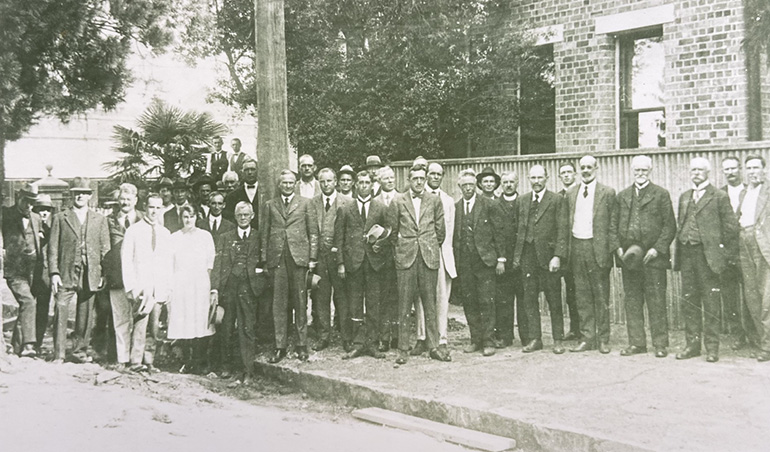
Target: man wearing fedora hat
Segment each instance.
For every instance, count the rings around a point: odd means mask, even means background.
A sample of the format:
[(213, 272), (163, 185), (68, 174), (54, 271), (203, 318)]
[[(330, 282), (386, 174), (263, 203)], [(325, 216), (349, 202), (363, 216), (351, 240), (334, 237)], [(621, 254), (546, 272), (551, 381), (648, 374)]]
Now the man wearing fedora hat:
[(71, 184), (70, 190), (74, 206), (54, 215), (48, 249), (49, 272), (51, 279), (51, 289), (55, 296), (54, 360), (61, 362), (65, 357), (67, 333), (67, 325), (72, 299), (76, 299), (76, 319), (73, 349), (73, 358), (82, 361), (90, 361), (89, 351), (92, 328), (94, 324), (94, 294), (105, 286), (105, 280), (102, 265), (104, 257), (110, 249), (109, 229), (105, 217), (96, 212), (89, 210), (88, 203), (93, 193), (88, 180), (77, 176)]
[(666, 357), (669, 343), (666, 302), (667, 277), (666, 270), (670, 268), (669, 249), (676, 233), (676, 222), (669, 192), (663, 188), (654, 184), (649, 180), (653, 162), (649, 157), (640, 155), (633, 158), (631, 162), (634, 184), (618, 193), (615, 220), (611, 226), (612, 245), (616, 250), (618, 261), (622, 267), (629, 346), (620, 352), (622, 357), (647, 352), (644, 325), (644, 305), (646, 304), (650, 322), (651, 338), (656, 357)]
[(40, 277), (35, 279), (34, 285), (32, 291), (37, 300), (36, 321), (36, 347), (39, 354), (48, 325), (51, 297), (50, 278), (48, 273), (47, 260), (47, 245), (50, 238), (51, 225), (54, 206), (50, 195), (46, 194), (40, 194), (37, 198), (33, 211), (39, 215), (41, 220), (41, 248), (43, 256), (43, 265), (39, 267)]
[(492, 167), (486, 167), (481, 172), (476, 175), (477, 184), (478, 188), (482, 190), (482, 195), (491, 199), (496, 199), (495, 191), (500, 186), (501, 180), (499, 176)]
[(38, 196), (38, 187), (33, 184), (28, 184), (18, 191), (16, 205), (3, 208), (2, 232), (5, 256), (4, 277), (19, 306), (19, 310), (12, 338), (13, 351), (23, 357), (37, 357), (36, 344), (36, 299), (33, 295), (33, 288), (40, 284), (41, 272), (44, 262), (44, 255), (41, 239), (42, 228), (40, 216), (31, 210)]
[(182, 229), (182, 215), (181, 210), (184, 205), (190, 204), (189, 198), (190, 192), (190, 188), (184, 179), (178, 178), (173, 184), (172, 190), (173, 200), (173, 206), (164, 213), (162, 224), (172, 233)]
[(384, 167), (383, 163), (381, 159), (378, 155), (367, 155), (365, 162), (364, 169), (369, 172), (373, 182), (372, 189), (372, 196), (377, 197), (380, 193), (381, 188), (379, 178), (379, 170)]

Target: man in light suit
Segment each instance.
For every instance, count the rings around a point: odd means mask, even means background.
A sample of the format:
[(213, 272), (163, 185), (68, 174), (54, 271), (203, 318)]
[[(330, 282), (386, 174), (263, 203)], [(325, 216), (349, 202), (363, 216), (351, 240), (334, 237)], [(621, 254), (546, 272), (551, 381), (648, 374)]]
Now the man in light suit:
[(436, 289), (440, 258), (440, 246), (445, 237), (444, 214), (440, 199), (434, 195), (425, 193), (426, 172), (424, 167), (413, 167), (409, 172), (409, 180), (410, 190), (395, 197), (389, 208), (389, 223), (393, 229), (391, 233), (395, 241), (395, 259), (398, 283), (399, 303), (399, 353), (395, 363), (404, 365), (407, 361), (410, 335), (409, 314), (418, 294), (422, 300), (425, 313), (426, 329), (426, 347), (431, 358), (443, 361), (452, 360), (449, 356), (438, 349), (438, 321), (436, 317)]
[(470, 342), (464, 349), (464, 353), (471, 353), (481, 350), (484, 357), (495, 354), (494, 340), (496, 276), (502, 275), (505, 271), (505, 254), (503, 221), (499, 203), (483, 195), (476, 195), (476, 173), (471, 169), (461, 171), (457, 181), (462, 193), (462, 199), (456, 203), (453, 246), (459, 276), (462, 280), (461, 289), (465, 314), (470, 331)]
[[(144, 219), (144, 213), (136, 210), (137, 198), (137, 190), (134, 185), (126, 183), (120, 185), (118, 199), (120, 208), (107, 218), (111, 245), (111, 249), (105, 256), (103, 264), (107, 280), (107, 284), (115, 334), (116, 351), (118, 363), (126, 367), (133, 365), (141, 365), (144, 354), (146, 333), (146, 320), (143, 325), (135, 329), (134, 315), (132, 301), (128, 298), (124, 289), (122, 270), (121, 249), (126, 230), (132, 225)], [(154, 212), (154, 218), (158, 215)]]
[(316, 331), (317, 339), (314, 349), (319, 351), (329, 347), (332, 326), (331, 307), (333, 297), (335, 312), (339, 313), (347, 305), (345, 288), (343, 282), (338, 275), (337, 269), (339, 248), (334, 245), (335, 223), (340, 208), (353, 199), (336, 191), (337, 180), (334, 171), (329, 168), (324, 168), (319, 171), (318, 175), (321, 193), (312, 199), (312, 203), (318, 223), (319, 233), (319, 249), (317, 273), (321, 278), (316, 289), (311, 292), (313, 320), (312, 324)]
[[(398, 349), (398, 335), (399, 311), (398, 292), (394, 290), (387, 290), (382, 294), (381, 307), (383, 327), (379, 330), (381, 334), (379, 351), (385, 352), (392, 348)], [(399, 193), (396, 189), (395, 171), (389, 166), (382, 166), (377, 171), (377, 177), (372, 176), (372, 171), (368, 171), (373, 181), (379, 180), (379, 194), (372, 188), (373, 197), (388, 208)], [(387, 254), (386, 262), (381, 269), (384, 287), (396, 287), (397, 283), (396, 271), (392, 243), (389, 243), (389, 249), (383, 251)]]
[(307, 293), (305, 283), (307, 269), (315, 270), (318, 252), (318, 226), (311, 200), (295, 195), (296, 176), (289, 170), (283, 170), (279, 177), (279, 195), (265, 203), (261, 230), (262, 260), (273, 280), (273, 313), (276, 349), (268, 361), (275, 364), (285, 358), (288, 341), (288, 317), (290, 309), (294, 309), (294, 323), (298, 340), (297, 353), (299, 360), (304, 361), (308, 360), (307, 337)]
[(760, 155), (749, 155), (745, 161), (745, 165), (748, 184), (742, 196), (739, 224), (741, 228), (739, 234), (740, 260), (744, 281), (745, 304), (749, 314), (747, 321), (752, 327), (746, 329), (747, 333), (751, 333), (747, 340), (757, 349), (752, 351), (760, 362), (770, 361), (770, 263), (770, 222), (766, 221), (770, 211), (770, 188), (766, 179), (766, 161)]
[(580, 159), (579, 164), (582, 181), (579, 185), (574, 186), (567, 192), (569, 231), (569, 258), (576, 285), (576, 297), (580, 320), (582, 341), (569, 351), (580, 352), (597, 348), (605, 355), (610, 352), (609, 344), (610, 336), (609, 311), (609, 275), (613, 262), (613, 251), (610, 239), (610, 226), (613, 222), (612, 217), (616, 215), (614, 190), (596, 181), (596, 173), (599, 166), (594, 156), (586, 155)]
[(682, 194), (679, 199), (678, 222), (679, 228), (675, 242), (674, 269), (682, 272), (683, 307), (685, 318), (686, 347), (677, 355), (676, 359), (687, 359), (701, 355), (701, 342), (705, 345), (708, 362), (718, 362), (720, 305), (720, 275), (729, 263), (738, 259), (738, 223), (729, 201), (727, 193), (717, 189), (709, 182), (710, 162), (704, 158), (697, 157), (690, 161), (690, 175), (694, 186)]
[(147, 332), (154, 336), (157, 332), (149, 325), (159, 317), (160, 306), (168, 300), (171, 288), (170, 283), (172, 272), (171, 234), (159, 221), (162, 210), (162, 199), (159, 194), (150, 193), (147, 200), (146, 213), (143, 219), (132, 224), (125, 232), (120, 250), (122, 282), (127, 304), (122, 306), (120, 315), (128, 318), (124, 331), (130, 335), (130, 349), (127, 350), (131, 370), (140, 371), (147, 369), (143, 362), (152, 368), (154, 361), (154, 348), (157, 344), (155, 338), (151, 338), (151, 344), (147, 344)]
[[(395, 289), (391, 286), (385, 286), (383, 267), (387, 262), (392, 262), (392, 249), (389, 244), (391, 238), (386, 206), (372, 197), (372, 184), (371, 175), (366, 171), (361, 171), (356, 176), (356, 200), (343, 203), (338, 210), (334, 231), (334, 244), (338, 264), (337, 273), (345, 282), (346, 298), (340, 316), (342, 326), (343, 344), (349, 344), (353, 339), (354, 347), (342, 359), (349, 359), (364, 355), (368, 355), (380, 359), (386, 356), (379, 349), (377, 343), (382, 335), (379, 329), (390, 326), (381, 319), (381, 303), (383, 294)], [(368, 235), (378, 225), (381, 229), (379, 235)]]
[[(42, 247), (42, 224), (40, 216), (31, 210), (38, 197), (38, 185), (28, 184), (17, 193), (16, 205), (9, 207), (3, 207), (3, 217), (2, 228), (4, 253), (4, 274), (7, 284), (19, 306), (18, 315), (12, 339), (14, 350), (19, 356), (33, 358), (37, 356), (36, 344), (38, 335), (36, 331), (37, 300), (33, 293), (42, 282), (42, 274), (38, 270), (44, 268), (45, 251)], [(46, 319), (48, 314), (47, 309), (45, 313)], [(4, 348), (0, 353), (5, 353)]]
[(315, 176), (316, 166), (313, 158), (310, 154), (305, 154), (300, 157), (298, 162), (300, 179), (297, 182), (295, 190), (295, 194), (299, 195), (305, 198), (312, 199), (316, 196), (321, 194), (321, 191), (319, 181)]
[(49, 273), (51, 277), (51, 288), (55, 296), (54, 360), (62, 363), (65, 357), (67, 334), (67, 324), (72, 300), (76, 299), (76, 318), (73, 357), (76, 361), (87, 362), (92, 361), (90, 347), (91, 334), (94, 323), (94, 293), (106, 286), (101, 262), (110, 249), (109, 229), (105, 217), (98, 213), (89, 210), (88, 205), (92, 192), (88, 180), (78, 177), (72, 181), (70, 192), (73, 198), (73, 207), (54, 216), (48, 250)]
[[(428, 165), (427, 187), (424, 192), (437, 195), (441, 201), (443, 207), (446, 232), (446, 237), (441, 246), (440, 260), (436, 296), (436, 313), (438, 321), (439, 343), (438, 348), (449, 356), (447, 331), (448, 319), (449, 299), (451, 294), (452, 281), (457, 275), (452, 244), (453, 240), (455, 217), (455, 210), (454, 199), (440, 188), (444, 175), (443, 167), (435, 162)], [(417, 341), (413, 353), (420, 354), (425, 351), (425, 343), (426, 333), (424, 313), (422, 303), (420, 300), (414, 309), (417, 320)]]
[(259, 186), (257, 174), (257, 162), (250, 159), (243, 163), (241, 180), (243, 181), (238, 188), (228, 193), (225, 199), (225, 207), (222, 214), (224, 218), (235, 223), (234, 212), (234, 208), (239, 202), (244, 201), (251, 204), (254, 215), (251, 225), (255, 229), (259, 227)]
[(522, 196), (517, 202), (518, 233), (516, 238), (513, 267), (521, 270), (523, 289), (523, 301), (521, 305), (524, 311), (526, 329), (520, 335), (526, 339), (521, 352), (528, 353), (543, 349), (539, 301), (539, 292), (543, 291), (549, 307), (554, 344), (552, 350), (556, 355), (566, 352), (563, 346), (564, 332), (560, 277), (558, 273), (567, 256), (567, 233), (566, 208), (564, 198), (544, 188), (549, 174), (542, 165), (535, 165), (530, 168), (529, 177), (532, 191)]
[[(652, 160), (646, 156), (635, 156), (631, 163), (635, 183), (618, 194), (616, 222), (612, 226), (613, 247), (617, 251), (617, 262), (621, 262), (629, 342), (629, 346), (621, 351), (622, 357), (647, 352), (644, 324), (644, 305), (646, 304), (650, 322), (651, 338), (656, 357), (662, 358), (666, 356), (669, 342), (666, 300), (667, 278), (666, 271), (670, 266), (669, 249), (676, 233), (676, 222), (669, 192), (651, 182), (649, 177), (652, 167)], [(636, 257), (632, 253), (637, 250), (641, 253)], [(628, 252), (629, 256), (623, 257)]]

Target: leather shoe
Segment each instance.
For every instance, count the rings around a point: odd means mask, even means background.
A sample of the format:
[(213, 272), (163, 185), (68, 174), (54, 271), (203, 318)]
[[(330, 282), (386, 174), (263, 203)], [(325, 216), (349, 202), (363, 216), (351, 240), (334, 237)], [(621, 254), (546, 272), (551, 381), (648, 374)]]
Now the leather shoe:
[(402, 365), (407, 363), (408, 359), (408, 354), (407, 352), (403, 350), (399, 350), (398, 356), (395, 361), (396, 364)]
[(666, 348), (664, 347), (657, 347), (655, 351), (655, 357), (660, 358), (664, 358), (668, 356), (668, 352)]
[(574, 331), (571, 331), (567, 333), (567, 334), (564, 338), (565, 341), (569, 341), (578, 340), (580, 339), (580, 334)]
[(343, 341), (342, 345), (343, 349), (346, 353), (349, 353), (354, 349), (353, 344), (349, 341)]
[(707, 356), (706, 361), (710, 363), (714, 363), (718, 361), (719, 359), (717, 354), (715, 353), (707, 353)]
[(418, 340), (415, 344), (415, 345), (410, 352), (411, 357), (412, 356), (418, 356), (427, 351), (426, 345), (424, 340)]
[(582, 352), (596, 349), (590, 344), (587, 342), (583, 341), (579, 343), (574, 347), (569, 350), (571, 352)]
[(470, 343), (464, 347), (463, 350), (464, 353), (473, 353), (477, 351), (481, 348), (478, 344)]
[(380, 341), (378, 347), (378, 351), (383, 353), (389, 351), (390, 347), (389, 345), (389, 341)]
[(609, 344), (604, 342), (600, 342), (599, 347), (598, 349), (600, 353), (604, 354), (608, 354), (610, 353), (610, 349)]
[(701, 352), (700, 347), (692, 345), (688, 345), (681, 352), (676, 355), (676, 359), (680, 360), (693, 358), (694, 357), (700, 356)]
[(451, 357), (446, 350), (442, 350), (438, 348), (433, 348), (435, 349), (430, 350), (429, 354), (430, 358), (436, 360), (444, 362), (449, 362), (451, 361)]
[(770, 361), (770, 352), (764, 351), (760, 351), (759, 353), (758, 351), (756, 358), (758, 362), (763, 362)]
[(398, 350), (399, 342), (398, 338), (392, 338), (390, 342), (390, 348), (394, 350)]
[(631, 345), (626, 348), (621, 350), (620, 353), (621, 356), (630, 356), (638, 354), (642, 354), (647, 353), (647, 348), (643, 346), (642, 346)]
[(22, 351), (20, 352), (19, 356), (23, 358), (34, 358), (37, 356), (37, 352), (35, 349), (33, 344), (25, 344)]
[(554, 344), (553, 349), (553, 353), (556, 354), (561, 354), (565, 353), (566, 350), (563, 345), (562, 341), (555, 341)]
[(494, 348), (499, 349), (505, 348), (504, 344), (503, 346), (503, 341), (499, 339), (494, 339), (493, 342)]
[(347, 360), (359, 357), (364, 355), (365, 351), (363, 346), (356, 346), (348, 353), (342, 356), (342, 359)]
[(299, 347), (297, 352), (297, 356), (300, 361), (308, 361), (309, 357), (307, 347), (302, 346), (304, 347)]
[(492, 346), (485, 346), (487, 347), (483, 347), (482, 354), (483, 356), (487, 357), (492, 356), (496, 353), (496, 349)]
[(329, 347), (329, 340), (322, 340), (315, 344), (316, 345), (312, 348), (316, 351), (321, 351)]
[(384, 359), (386, 355), (385, 354), (384, 352), (379, 351), (377, 347), (373, 345), (367, 350), (367, 354), (372, 357), (376, 359)]
[(538, 350), (542, 350), (543, 347), (542, 340), (538, 339), (534, 339), (528, 343), (522, 348), (522, 352), (526, 353), (530, 353)]
[(731, 346), (731, 349), (736, 351), (746, 347), (748, 345), (746, 339), (744, 338), (736, 338), (733, 342)]
[(268, 362), (274, 364), (279, 362), (282, 360), (286, 357), (286, 350), (284, 349), (276, 349), (273, 354), (273, 355), (269, 357)]

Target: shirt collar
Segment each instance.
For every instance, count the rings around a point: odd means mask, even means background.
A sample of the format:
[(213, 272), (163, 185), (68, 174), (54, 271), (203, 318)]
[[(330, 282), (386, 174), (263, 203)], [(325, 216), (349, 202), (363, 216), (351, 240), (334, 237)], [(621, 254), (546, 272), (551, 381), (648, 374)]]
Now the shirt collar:
[(476, 198), (477, 194), (475, 192), (472, 197), (470, 199), (464, 200), (465, 203), (469, 203), (472, 205), (476, 204), (475, 203)]
[(290, 194), (291, 195), (286, 196), (282, 194), (281, 197), (282, 201), (288, 200), (288, 201), (290, 204), (293, 199), (294, 195), (294, 193)]
[(588, 184), (581, 182), (581, 188), (586, 187), (590, 188), (589, 189), (589, 191), (593, 191), (596, 185), (596, 178), (589, 183)]
[(240, 239), (243, 235), (245, 230), (247, 237), (251, 235), (251, 226), (249, 225), (244, 229), (239, 226), (238, 227), (238, 236)]
[(330, 204), (332, 204), (335, 202), (337, 194), (337, 191), (335, 190), (329, 195), (322, 195), (324, 199), (324, 204), (328, 198)]
[(693, 190), (700, 191), (705, 190), (708, 186), (710, 183), (711, 182), (707, 180), (705, 181), (699, 185), (693, 185)]
[(541, 191), (537, 192), (536, 193), (533, 189), (532, 196), (532, 200), (535, 200), (535, 196), (537, 196), (538, 200), (539, 201), (537, 202), (542, 201), (543, 195), (545, 191), (545, 189), (544, 187)]
[(372, 197), (371, 194), (365, 198), (361, 198), (360, 196), (357, 196), (357, 202), (359, 203), (363, 203), (371, 201)]
[(641, 190), (647, 187), (650, 183), (650, 182), (648, 179), (644, 184), (640, 185), (639, 185), (635, 183), (634, 184), (637, 190)]

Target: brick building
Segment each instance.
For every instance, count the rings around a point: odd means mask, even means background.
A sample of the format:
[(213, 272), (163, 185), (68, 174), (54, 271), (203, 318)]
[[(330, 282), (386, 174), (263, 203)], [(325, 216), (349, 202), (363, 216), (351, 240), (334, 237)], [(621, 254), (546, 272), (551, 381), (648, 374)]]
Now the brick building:
[[(770, 82), (766, 63), (759, 58), (748, 58), (743, 42), (745, 20), (742, 0), (526, 0), (510, 2), (512, 22), (535, 33), (538, 43), (553, 60), (554, 112), (544, 112), (554, 121), (552, 143), (530, 143), (523, 129), (518, 142), (518, 154), (581, 152), (597, 152), (636, 148), (678, 148), (704, 145), (725, 147), (767, 138), (770, 122)], [(527, 111), (522, 111), (522, 129), (526, 128)]]

